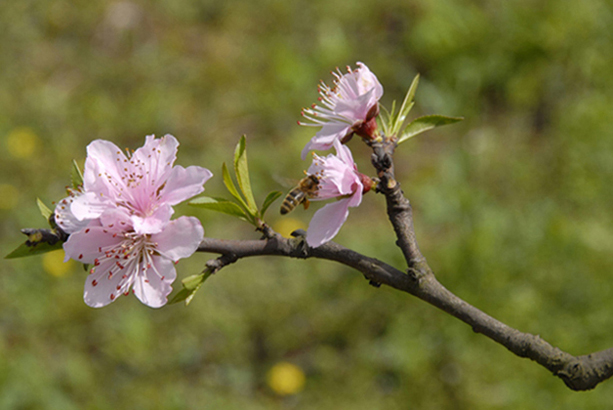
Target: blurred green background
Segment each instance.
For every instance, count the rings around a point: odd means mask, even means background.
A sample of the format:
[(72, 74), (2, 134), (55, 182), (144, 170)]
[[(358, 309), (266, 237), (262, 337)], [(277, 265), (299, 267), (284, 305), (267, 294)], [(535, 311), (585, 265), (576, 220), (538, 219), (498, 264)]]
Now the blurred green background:
[[(436, 0), (196, 1), (178, 0), (104, 2), (99, 1), (0, 1), (0, 211), (3, 255), (24, 240), (19, 228), (45, 226), (34, 202), (37, 196), (49, 204), (63, 197), (70, 178), (70, 159), (84, 160), (86, 144), (99, 137), (126, 147), (139, 148), (147, 134), (174, 134), (181, 142), (178, 164), (207, 166), (217, 176), (206, 185), (208, 195), (224, 196), (220, 164), (230, 161), (239, 136), (246, 133), (254, 188), (261, 201), (270, 190), (286, 190), (285, 178), (300, 178), (309, 163), (298, 158), (313, 129), (296, 126), (301, 107), (317, 101), (316, 82), (330, 79), (329, 70), (363, 60), (385, 86), (384, 106), (403, 97), (415, 73), (422, 75), (413, 116), (435, 113), (466, 117), (465, 122), (433, 131), (402, 144), (397, 155), (397, 175), (413, 205), (419, 244), (441, 282), (460, 297), (519, 330), (535, 333), (572, 354), (585, 354), (613, 346), (613, 299), (610, 295), (613, 263), (613, 141), (611, 129), (613, 106), (613, 7), (608, 0), (550, 0), (468, 1)], [(609, 380), (590, 392), (574, 393), (540, 366), (513, 355), (455, 319), (404, 293), (369, 286), (359, 273), (330, 262), (262, 258), (239, 261), (206, 282), (189, 308), (177, 304), (155, 311), (126, 296), (100, 311), (87, 307), (81, 299), (85, 271), (75, 263), (60, 265), (62, 252), (0, 263), (0, 409), (427, 409), (603, 409), (613, 401), (613, 384)], [(336, 238), (339, 243), (403, 268), (380, 195), (368, 194)], [(199, 216), (209, 237), (257, 239), (251, 227), (232, 218), (182, 206), (177, 211)], [(275, 204), (268, 221), (282, 233), (306, 225), (316, 206), (281, 219)], [(210, 255), (199, 254), (178, 264), (179, 279), (200, 271)], [(362, 172), (371, 173), (368, 150), (357, 139), (350, 144)]]

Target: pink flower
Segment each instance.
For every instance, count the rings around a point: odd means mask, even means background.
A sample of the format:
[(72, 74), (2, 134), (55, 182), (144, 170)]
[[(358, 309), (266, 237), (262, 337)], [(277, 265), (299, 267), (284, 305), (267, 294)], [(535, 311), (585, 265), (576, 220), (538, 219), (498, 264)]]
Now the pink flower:
[(71, 258), (80, 262), (94, 265), (85, 285), (84, 299), (87, 304), (93, 307), (105, 306), (122, 294), (128, 294), (131, 289), (142, 302), (152, 307), (159, 307), (165, 304), (176, 276), (174, 265), (179, 259), (194, 254), (205, 233), (197, 218), (183, 217), (170, 221), (173, 211), (172, 206), (204, 191), (203, 185), (212, 175), (209, 170), (195, 166), (185, 168), (174, 165), (178, 143), (174, 137), (168, 135), (160, 139), (148, 135), (144, 146), (126, 155), (113, 143), (101, 140), (94, 141), (87, 148), (88, 156), (85, 164), (83, 188), (72, 191), (69, 197), (60, 201), (55, 211), (55, 220), (59, 227), (71, 236), (63, 245), (67, 261)]
[(358, 172), (349, 149), (337, 139), (332, 142), (337, 152), (336, 156), (331, 154), (323, 158), (315, 154), (313, 162), (308, 171), (308, 175), (316, 175), (319, 180), (316, 196), (311, 200), (322, 200), (335, 198), (339, 200), (326, 205), (315, 213), (309, 225), (306, 237), (307, 244), (312, 247), (317, 247), (330, 240), (336, 235), (347, 218), (349, 212), (347, 208), (358, 206), (361, 202), (363, 193), (367, 192), (372, 187), (372, 181), (366, 176)]
[(150, 307), (157, 308), (166, 304), (168, 295), (172, 292), (171, 284), (176, 279), (175, 263), (181, 258), (187, 257), (193, 254), (202, 240), (204, 232), (199, 220), (192, 217), (181, 217), (168, 223), (156, 234), (137, 234), (131, 225), (132, 220), (119, 210), (108, 210), (98, 219), (91, 222), (88, 227), (70, 235), (64, 246), (66, 258), (93, 265), (85, 284), (84, 297), (86, 304), (92, 307), (102, 307), (112, 302), (120, 295), (128, 295), (131, 289), (139, 300)]
[[(87, 148), (88, 155), (85, 163), (83, 193), (72, 198), (70, 210), (76, 220), (83, 221), (96, 219), (109, 209), (116, 208), (124, 212), (131, 221), (134, 231), (139, 234), (152, 234), (160, 232), (173, 214), (173, 206), (204, 191), (203, 184), (213, 175), (209, 170), (196, 166), (187, 167), (173, 166), (176, 156), (178, 142), (171, 134), (158, 139), (148, 135), (144, 146), (127, 155), (111, 142), (102, 140), (93, 141)], [(63, 229), (61, 218), (61, 212), (59, 226)]]
[(334, 86), (330, 89), (323, 81), (319, 87), (320, 99), (321, 106), (314, 105), (310, 108), (303, 110), (302, 115), (313, 123), (305, 123), (299, 122), (300, 125), (322, 127), (305, 147), (302, 152), (302, 159), (305, 159), (307, 153), (312, 150), (326, 150), (331, 148), (334, 141), (346, 139), (356, 132), (360, 134), (367, 129), (372, 132), (376, 126), (375, 118), (378, 112), (378, 102), (383, 94), (383, 89), (376, 76), (363, 63), (357, 62), (358, 67), (355, 71), (348, 67), (348, 74), (342, 74), (339, 69), (333, 74), (336, 78), (333, 82)]

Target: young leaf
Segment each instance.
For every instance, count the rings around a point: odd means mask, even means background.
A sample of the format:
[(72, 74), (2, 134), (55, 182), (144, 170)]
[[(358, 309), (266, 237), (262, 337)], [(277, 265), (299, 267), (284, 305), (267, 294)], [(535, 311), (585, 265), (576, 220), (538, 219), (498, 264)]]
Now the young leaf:
[(238, 192), (231, 177), (227, 167), (224, 162), (222, 165), (222, 173), (223, 181), (226, 187), (233, 197), (238, 200), (240, 204), (247, 208), (247, 204), (245, 202)]
[(200, 274), (192, 275), (182, 280), (182, 284), (185, 289), (191, 291), (197, 289), (200, 285), (206, 278), (205, 276), (208, 271), (207, 269), (206, 271)]
[(398, 112), (397, 118), (394, 118), (394, 124), (392, 130), (392, 134), (397, 134), (401, 130), (404, 123), (408, 114), (414, 105), (413, 101), (419, 81), (419, 74), (417, 74), (413, 80), (409, 89)]
[(192, 275), (182, 280), (183, 289), (176, 294), (167, 304), (174, 304), (185, 300), (186, 307), (190, 303), (193, 298), (195, 294), (202, 285), (212, 274), (210, 270), (206, 269), (202, 274)]
[[(418, 73), (414, 78), (412, 82), (408, 92), (403, 103), (403, 107), (405, 106), (405, 102), (413, 102), (417, 87), (418, 87), (420, 75)], [(400, 111), (402, 112), (402, 107)]]
[(173, 296), (171, 300), (167, 303), (169, 305), (178, 303), (184, 301), (189, 297), (191, 302), (191, 298), (195, 292), (195, 290), (188, 290), (184, 288), (178, 292), (178, 293)]
[(247, 208), (253, 216), (257, 212), (257, 208), (251, 188), (247, 161), (246, 146), (246, 139), (244, 135), (242, 135), (236, 147), (234, 158), (234, 167), (239, 187), (247, 203)]
[(40, 211), (43, 217), (47, 220), (49, 220), (49, 218), (53, 213), (38, 197), (37, 200), (37, 204)]
[(189, 204), (193, 206), (211, 210), (223, 213), (244, 219), (248, 219), (245, 213), (236, 203), (220, 198), (216, 198), (204, 196), (201, 196), (190, 201)]
[(266, 211), (273, 202), (282, 195), (282, 192), (276, 191), (272, 191), (274, 192), (269, 193), (265, 199), (262, 205), (262, 207), (260, 213), (260, 217), (263, 218)]
[(451, 117), (439, 115), (430, 115), (417, 118), (408, 124), (402, 135), (398, 140), (398, 144), (419, 134), (439, 126), (455, 123), (463, 120), (463, 117)]
[[(389, 111), (382, 105), (380, 105), (380, 114), (378, 119), (378, 123), (379, 123), (383, 131), (384, 135), (391, 135), (390, 128), (392, 122), (391, 119), (392, 117)], [(392, 110), (395, 104), (394, 100), (392, 107)]]
[(83, 185), (83, 175), (76, 161), (74, 159), (73, 161), (73, 166), (71, 174), (72, 186), (75, 190), (76, 189)]
[(388, 113), (390, 118), (394, 117), (396, 114), (396, 100), (393, 100), (391, 109)]

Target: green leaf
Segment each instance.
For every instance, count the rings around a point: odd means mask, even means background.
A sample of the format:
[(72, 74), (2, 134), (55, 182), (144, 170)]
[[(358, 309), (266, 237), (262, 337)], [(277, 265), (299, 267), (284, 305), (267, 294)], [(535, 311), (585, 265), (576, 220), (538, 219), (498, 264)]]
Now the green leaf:
[(235, 203), (231, 201), (221, 198), (217, 198), (202, 196), (189, 201), (189, 205), (211, 210), (223, 213), (245, 219), (246, 215), (244, 211)]
[(387, 112), (388, 116), (389, 119), (393, 118), (396, 114), (396, 100), (393, 100), (391, 110)]
[(226, 187), (232, 196), (236, 199), (247, 209), (247, 205), (243, 199), (238, 192), (225, 163), (222, 163), (222, 171), (223, 181)]
[(83, 185), (83, 175), (76, 161), (74, 159), (73, 161), (73, 166), (71, 174), (72, 186), (75, 190), (76, 189)]
[(185, 289), (191, 291), (195, 290), (196, 289), (203, 283), (206, 278), (205, 275), (207, 271), (203, 272), (204, 273), (189, 276), (182, 280), (182, 284)]
[(419, 74), (417, 74), (413, 80), (409, 89), (398, 112), (398, 116), (393, 119), (393, 124), (392, 132), (394, 135), (400, 132), (405, 121), (408, 115), (414, 104), (413, 102), (416, 91), (419, 81)]
[(244, 135), (242, 135), (236, 147), (234, 158), (234, 167), (239, 187), (247, 203), (247, 208), (253, 216), (257, 213), (257, 208), (251, 188), (247, 161), (246, 146), (246, 139)]
[(396, 135), (402, 130), (405, 123), (406, 118), (408, 114), (414, 105), (414, 102), (410, 102), (406, 107), (406, 111), (404, 115), (401, 115), (400, 111), (398, 114), (399, 115), (394, 124), (393, 133), (391, 134)]
[(44, 242), (39, 242), (28, 244), (30, 242), (28, 241), (22, 244), (10, 253), (4, 257), (7, 259), (13, 259), (17, 258), (33, 256), (45, 253), (56, 250), (62, 249), (62, 241), (54, 243), (56, 244), (51, 244)]
[[(406, 102), (413, 102), (419, 82), (420, 75), (418, 73), (414, 78), (413, 80), (403, 103), (403, 107), (404, 107)], [(402, 107), (400, 111), (402, 112)]]
[(282, 192), (276, 191), (272, 191), (274, 192), (269, 193), (265, 199), (262, 205), (262, 207), (260, 213), (260, 217), (263, 218), (266, 211), (273, 202), (282, 195)]
[[(389, 111), (384, 106), (380, 104), (379, 106), (380, 108), (380, 114), (378, 120), (379, 123), (383, 131), (384, 135), (389, 136), (387, 135), (391, 135), (390, 129), (391, 123), (391, 119), (392, 117)], [(395, 101), (394, 100), (392, 107), (392, 111), (395, 105)]]
[(207, 268), (202, 274), (192, 275), (182, 280), (183, 289), (176, 294), (167, 304), (174, 304), (185, 300), (186, 307), (191, 302), (195, 294), (206, 280), (211, 276), (212, 272)]
[(37, 204), (40, 211), (43, 217), (47, 220), (49, 220), (49, 218), (53, 213), (38, 197), (37, 200)]
[[(171, 300), (167, 303), (169, 305), (178, 303), (184, 301), (188, 298), (190, 298), (190, 302), (195, 292), (196, 291), (192, 291), (185, 289), (183, 289), (173, 296)], [(188, 303), (187, 301), (186, 304)]]
[(417, 118), (408, 124), (402, 135), (398, 140), (398, 144), (406, 140), (431, 129), (441, 126), (458, 122), (464, 119), (461, 117), (451, 117), (439, 115), (430, 115)]

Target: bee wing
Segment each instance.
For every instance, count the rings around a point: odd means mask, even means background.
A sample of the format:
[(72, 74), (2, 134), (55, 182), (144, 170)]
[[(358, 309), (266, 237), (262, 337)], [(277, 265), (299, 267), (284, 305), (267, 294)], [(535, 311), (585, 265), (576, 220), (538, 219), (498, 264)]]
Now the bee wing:
[(273, 174), (272, 179), (280, 185), (288, 190), (292, 189), (298, 185), (301, 179), (299, 177), (298, 179), (286, 177), (278, 175), (274, 175)]

